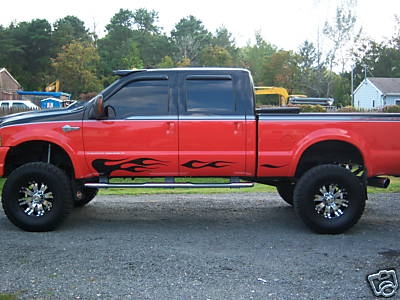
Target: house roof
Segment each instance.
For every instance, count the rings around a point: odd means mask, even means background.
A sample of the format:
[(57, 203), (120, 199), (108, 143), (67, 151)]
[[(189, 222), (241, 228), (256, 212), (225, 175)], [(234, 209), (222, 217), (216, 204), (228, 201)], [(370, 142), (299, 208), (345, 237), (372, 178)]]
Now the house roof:
[(384, 94), (389, 94), (400, 95), (400, 78), (389, 78), (373, 77), (369, 77), (368, 80), (377, 88)]
[(19, 86), (21, 86), (19, 82), (8, 72), (6, 68), (2, 67), (4, 68), (0, 67), (0, 74), (4, 72), (6, 74)]

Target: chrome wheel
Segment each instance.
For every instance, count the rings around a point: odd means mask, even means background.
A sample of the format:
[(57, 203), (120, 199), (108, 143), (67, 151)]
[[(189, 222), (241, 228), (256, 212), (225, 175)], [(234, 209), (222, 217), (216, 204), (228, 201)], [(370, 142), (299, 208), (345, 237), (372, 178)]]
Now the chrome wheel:
[(14, 224), (24, 230), (31, 231), (47, 231), (52, 230), (58, 226), (67, 216), (71, 212), (73, 205), (73, 201), (70, 180), (65, 172), (52, 164), (41, 162), (33, 162), (22, 165), (10, 173), (3, 187), (1, 200), (4, 211), (9, 220)]
[(342, 233), (352, 227), (360, 218), (363, 212), (365, 206), (366, 194), (365, 186), (358, 176), (348, 169), (335, 165), (328, 164), (314, 167), (304, 173), (297, 182), (294, 191), (294, 208), (305, 224), (311, 229), (319, 233), (334, 234)]
[(23, 210), (26, 215), (31, 216), (39, 217), (43, 216), (47, 212), (51, 211), (53, 204), (54, 197), (52, 192), (48, 190), (48, 186), (42, 183), (33, 182), (28, 184), (28, 186), (21, 188), (20, 193), (22, 197), (18, 199), (19, 205)]
[(319, 193), (314, 196), (315, 210), (321, 215), (325, 218), (330, 219), (339, 217), (343, 215), (346, 208), (349, 206), (348, 195), (345, 189), (340, 187), (335, 184), (331, 184), (328, 186), (324, 185), (319, 189)]

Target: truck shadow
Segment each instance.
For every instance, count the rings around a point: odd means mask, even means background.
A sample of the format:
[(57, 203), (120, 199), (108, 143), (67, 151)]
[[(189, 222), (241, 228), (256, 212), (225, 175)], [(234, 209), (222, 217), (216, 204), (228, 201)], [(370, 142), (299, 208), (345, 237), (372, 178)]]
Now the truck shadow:
[[(98, 196), (95, 200), (83, 208), (75, 209), (63, 228), (68, 229), (80, 227), (89, 223), (98, 226), (110, 226), (116, 228), (121, 225), (133, 228), (137, 226), (156, 226), (174, 227), (187, 226), (220, 227), (233, 228), (237, 227), (260, 228), (265, 231), (294, 231), (311, 233), (296, 214), (293, 208), (287, 204), (275, 194), (266, 194), (243, 195), (244, 198), (228, 195), (148, 195), (137, 197)], [(364, 214), (358, 224), (344, 234), (371, 233), (378, 233), (382, 230), (392, 230), (400, 227), (396, 225), (399, 216), (396, 212), (400, 211), (399, 194), (383, 194), (379, 195), (373, 195), (367, 203)]]
[(267, 200), (263, 199), (242, 199), (234, 201), (228, 198), (211, 197), (201, 196), (197, 198), (191, 195), (189, 199), (180, 196), (175, 199), (161, 199), (159, 195), (138, 199), (126, 197), (125, 199), (116, 201), (108, 201), (104, 196), (98, 197), (86, 207), (75, 209), (67, 221), (65, 228), (85, 226), (89, 223), (98, 226), (104, 225), (117, 227), (122, 224), (131, 228), (142, 225), (151, 226), (167, 226), (171, 227), (178, 226), (213, 226), (220, 227), (255, 226), (273, 230), (278, 227), (294, 230), (301, 228), (306, 230), (292, 208), (282, 200), (276, 198)]

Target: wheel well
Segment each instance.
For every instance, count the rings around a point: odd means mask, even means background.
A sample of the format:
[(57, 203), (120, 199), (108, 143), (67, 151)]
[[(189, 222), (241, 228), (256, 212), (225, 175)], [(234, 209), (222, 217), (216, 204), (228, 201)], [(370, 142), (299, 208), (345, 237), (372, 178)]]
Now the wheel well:
[(346, 142), (338, 141), (328, 141), (320, 142), (309, 147), (303, 154), (299, 162), (296, 172), (296, 177), (299, 177), (305, 172), (311, 168), (318, 165), (331, 163), (334, 164), (346, 164), (364, 166), (364, 161), (361, 153), (358, 148), (353, 145)]
[(41, 141), (30, 141), (11, 148), (8, 153), (5, 162), (5, 176), (8, 176), (12, 171), (20, 166), (25, 164), (29, 162), (48, 162), (58, 167), (66, 172), (68, 176), (73, 177), (74, 174), (72, 162), (71, 162), (70, 158), (63, 148), (57, 145), (49, 142)]

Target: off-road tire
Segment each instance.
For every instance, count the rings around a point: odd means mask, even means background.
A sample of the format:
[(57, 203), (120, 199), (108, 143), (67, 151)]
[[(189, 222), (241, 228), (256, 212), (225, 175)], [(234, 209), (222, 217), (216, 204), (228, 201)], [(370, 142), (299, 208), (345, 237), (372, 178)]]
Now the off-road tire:
[(83, 185), (84, 184), (78, 181), (74, 180), (72, 182), (72, 189), (74, 201), (73, 203), (75, 208), (76, 207), (82, 207), (84, 206), (94, 199), (98, 192), (98, 188), (88, 188)]
[(41, 162), (32, 162), (21, 166), (13, 171), (8, 177), (3, 188), (2, 195), (2, 204), (5, 214), (12, 223), (23, 230), (39, 232), (44, 231), (51, 231), (61, 224), (71, 211), (73, 207), (73, 199), (69, 180), (66, 174), (60, 169), (52, 164)]
[(347, 169), (337, 165), (320, 165), (309, 170), (299, 179), (294, 190), (294, 207), (296, 212), (307, 226), (315, 232), (329, 234), (336, 234), (344, 232), (357, 223), (364, 211), (366, 198), (365, 188), (361, 180)]
[(276, 188), (278, 193), (283, 200), (290, 205), (293, 206), (293, 198), (295, 185), (293, 182), (285, 181), (286, 182), (282, 182), (276, 185)]

